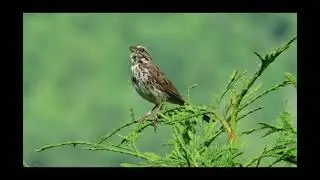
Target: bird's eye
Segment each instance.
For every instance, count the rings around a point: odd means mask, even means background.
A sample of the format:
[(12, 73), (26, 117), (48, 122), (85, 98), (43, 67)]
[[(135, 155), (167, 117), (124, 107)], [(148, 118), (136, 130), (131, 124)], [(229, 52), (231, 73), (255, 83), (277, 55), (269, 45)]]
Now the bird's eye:
[(146, 50), (142, 49), (141, 48), (141, 52), (144, 52)]

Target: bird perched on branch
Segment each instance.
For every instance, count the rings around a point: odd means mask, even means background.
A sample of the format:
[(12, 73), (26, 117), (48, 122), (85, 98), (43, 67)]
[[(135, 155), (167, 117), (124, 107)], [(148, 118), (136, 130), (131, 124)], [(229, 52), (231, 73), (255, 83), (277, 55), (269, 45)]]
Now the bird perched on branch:
[[(181, 105), (181, 106), (185, 104), (185, 101), (171, 81), (166, 77), (164, 73), (160, 70), (158, 66), (153, 63), (152, 58), (149, 52), (146, 47), (140, 46), (129, 46), (130, 53), (131, 63), (131, 79), (133, 86), (137, 92), (141, 97), (149, 102), (154, 104), (154, 107), (146, 113), (146, 114), (140, 121), (150, 116), (153, 111), (155, 111), (155, 115), (154, 117), (153, 124), (155, 127), (158, 119), (157, 115), (160, 110), (164, 102), (168, 102), (174, 104)], [(208, 122), (210, 118), (206, 115), (202, 118)]]

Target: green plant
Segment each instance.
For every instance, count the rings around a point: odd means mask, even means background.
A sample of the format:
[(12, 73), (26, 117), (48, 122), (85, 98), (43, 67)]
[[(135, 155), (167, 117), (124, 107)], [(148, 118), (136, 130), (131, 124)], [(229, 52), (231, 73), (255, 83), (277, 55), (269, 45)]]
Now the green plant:
[[(170, 126), (173, 131), (172, 137), (167, 144), (172, 150), (163, 156), (150, 152), (141, 152), (136, 145), (137, 140), (143, 135), (143, 131), (148, 127), (152, 126), (152, 120), (146, 120), (142, 123), (137, 125), (133, 110), (131, 110), (132, 121), (129, 122), (105, 136), (101, 137), (98, 142), (93, 143), (80, 141), (70, 142), (66, 142), (54, 145), (47, 145), (36, 151), (43, 151), (49, 149), (68, 145), (79, 146), (84, 146), (84, 149), (94, 151), (111, 151), (131, 155), (143, 159), (141, 163), (136, 165), (124, 163), (123, 166), (135, 166), (188, 167), (238, 167), (261, 166), (261, 161), (265, 158), (274, 158), (274, 161), (267, 166), (274, 166), (279, 162), (285, 162), (296, 167), (297, 162), (296, 157), (296, 131), (291, 124), (294, 117), (288, 112), (283, 112), (278, 119), (279, 125), (275, 126), (265, 123), (260, 123), (260, 127), (244, 132), (238, 132), (237, 128), (238, 122), (253, 113), (262, 109), (263, 107), (258, 106), (252, 109), (246, 110), (257, 100), (271, 92), (291, 84), (296, 88), (296, 79), (290, 74), (286, 72), (284, 81), (260, 93), (257, 91), (261, 88), (261, 84), (255, 85), (256, 81), (276, 58), (287, 49), (296, 40), (296, 36), (284, 46), (279, 48), (273, 52), (262, 56), (256, 52), (253, 53), (260, 59), (260, 65), (252, 77), (248, 77), (246, 71), (242, 72), (234, 71), (226, 87), (221, 95), (213, 99), (212, 103), (206, 106), (193, 105), (189, 100), (190, 89), (194, 88), (195, 86), (188, 88), (188, 105), (176, 108), (168, 109), (165, 105), (163, 110), (159, 114), (159, 124)], [(254, 132), (267, 130), (266, 134), (262, 137), (266, 137), (272, 134), (277, 134), (278, 138), (272, 147), (265, 147), (264, 151), (258, 156), (244, 163), (240, 158), (243, 153), (240, 142), (236, 139), (238, 135), (249, 135)], [(107, 142), (107, 141), (116, 134), (124, 138), (118, 146)], [(128, 135), (123, 136), (116, 133), (127, 127), (131, 127), (132, 131)], [(227, 140), (222, 143), (212, 144), (219, 136), (224, 135), (226, 131)], [(211, 118), (209, 123), (204, 122), (201, 116), (205, 114), (209, 114)]]

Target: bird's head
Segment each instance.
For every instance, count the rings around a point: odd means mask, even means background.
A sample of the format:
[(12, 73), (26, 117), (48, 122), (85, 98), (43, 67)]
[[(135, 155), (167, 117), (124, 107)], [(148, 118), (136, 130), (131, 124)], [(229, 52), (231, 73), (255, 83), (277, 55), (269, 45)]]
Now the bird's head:
[(139, 63), (146, 63), (151, 62), (152, 59), (146, 47), (141, 46), (137, 45), (135, 46), (129, 46), (130, 54), (131, 61), (133, 65)]

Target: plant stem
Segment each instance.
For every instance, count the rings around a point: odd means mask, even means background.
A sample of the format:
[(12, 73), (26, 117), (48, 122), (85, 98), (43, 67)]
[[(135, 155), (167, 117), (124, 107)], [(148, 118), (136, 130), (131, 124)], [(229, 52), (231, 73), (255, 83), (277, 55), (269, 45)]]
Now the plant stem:
[(90, 146), (96, 149), (97, 150), (104, 150), (121, 153), (124, 154), (130, 155), (144, 159), (148, 159), (143, 155), (132, 151), (125, 151), (121, 149), (117, 149), (115, 148), (109, 147), (99, 144), (90, 143), (81, 141), (76, 141), (78, 142), (68, 142), (52, 145), (48, 145), (41, 148), (35, 151), (39, 152), (53, 148), (64, 146), (69, 146), (71, 145), (75, 147), (75, 146), (80, 145), (85, 145)]

